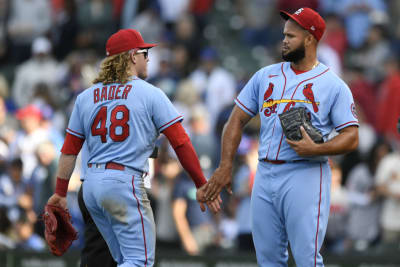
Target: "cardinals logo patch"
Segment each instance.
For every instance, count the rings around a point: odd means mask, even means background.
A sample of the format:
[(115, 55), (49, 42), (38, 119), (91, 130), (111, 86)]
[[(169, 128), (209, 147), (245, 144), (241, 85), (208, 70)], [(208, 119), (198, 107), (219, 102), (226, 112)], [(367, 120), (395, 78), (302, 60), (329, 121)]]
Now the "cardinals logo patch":
[(351, 107), (351, 111), (353, 115), (357, 120), (358, 118), (355, 105), (353, 104), (355, 103), (352, 103), (350, 109)]
[(313, 109), (315, 113), (318, 112), (319, 109), (316, 100), (315, 102), (314, 94), (312, 90), (313, 83), (309, 83), (305, 85), (303, 90), (303, 94), (306, 98), (306, 99), (310, 101), (313, 107)]

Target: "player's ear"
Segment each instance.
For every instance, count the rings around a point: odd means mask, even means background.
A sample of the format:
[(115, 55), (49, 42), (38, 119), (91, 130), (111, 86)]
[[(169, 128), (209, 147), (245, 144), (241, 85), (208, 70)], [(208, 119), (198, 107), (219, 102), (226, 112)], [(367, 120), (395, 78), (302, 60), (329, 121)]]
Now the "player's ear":
[(131, 61), (135, 64), (136, 64), (136, 57), (134, 52), (130, 52), (129, 56), (130, 56)]
[(315, 45), (316, 40), (314, 36), (312, 34), (308, 33), (305, 38), (305, 45), (306, 47), (310, 46)]

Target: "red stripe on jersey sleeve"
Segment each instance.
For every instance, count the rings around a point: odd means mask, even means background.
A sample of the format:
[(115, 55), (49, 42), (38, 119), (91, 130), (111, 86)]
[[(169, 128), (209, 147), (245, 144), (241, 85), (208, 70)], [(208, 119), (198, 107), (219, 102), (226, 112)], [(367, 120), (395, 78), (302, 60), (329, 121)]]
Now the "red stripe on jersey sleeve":
[(79, 137), (84, 138), (84, 135), (72, 130), (73, 129), (67, 128), (67, 131), (70, 131), (72, 135), (73, 134), (74, 134), (78, 136)]
[(342, 126), (347, 126), (345, 127), (353, 125), (354, 127), (354, 125), (357, 126), (359, 125), (358, 121), (350, 121), (348, 122), (343, 124), (336, 127), (334, 128), (337, 130), (340, 128), (346, 128)]
[(71, 134), (67, 132), (66, 135), (63, 146), (61, 150), (62, 153), (65, 154), (74, 155), (78, 155), (82, 147), (85, 140), (85, 139), (80, 138)]
[(248, 108), (237, 98), (236, 99), (237, 103), (241, 104), (239, 105), (241, 106), (254, 116), (256, 115), (256, 113), (252, 111)]

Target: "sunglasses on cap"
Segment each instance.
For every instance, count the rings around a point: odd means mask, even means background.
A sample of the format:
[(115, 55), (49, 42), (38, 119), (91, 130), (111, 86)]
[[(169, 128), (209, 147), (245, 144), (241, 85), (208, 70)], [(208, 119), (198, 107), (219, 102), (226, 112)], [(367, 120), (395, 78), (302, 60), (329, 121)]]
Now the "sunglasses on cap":
[(148, 57), (148, 49), (140, 49), (142, 50), (137, 50), (135, 54), (143, 54), (145, 59), (149, 58)]

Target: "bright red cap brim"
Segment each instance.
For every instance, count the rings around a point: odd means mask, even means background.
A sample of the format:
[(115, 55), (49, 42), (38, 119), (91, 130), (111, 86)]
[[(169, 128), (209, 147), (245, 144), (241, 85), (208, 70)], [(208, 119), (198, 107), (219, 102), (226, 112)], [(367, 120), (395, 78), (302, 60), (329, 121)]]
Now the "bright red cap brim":
[(151, 48), (157, 46), (157, 44), (144, 43), (137, 48), (139, 48), (143, 49), (147, 48)]

